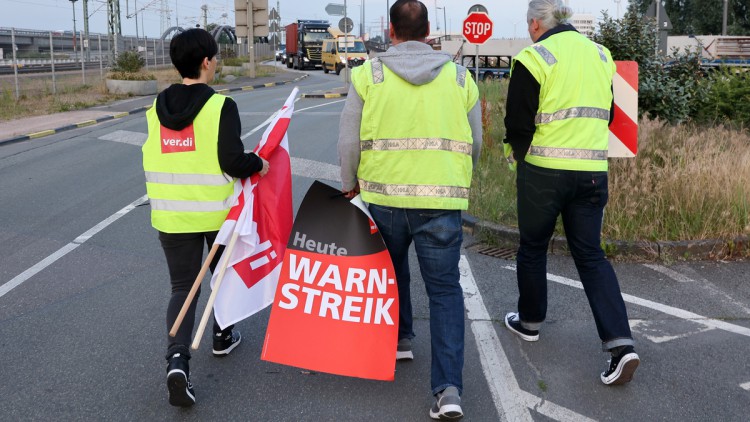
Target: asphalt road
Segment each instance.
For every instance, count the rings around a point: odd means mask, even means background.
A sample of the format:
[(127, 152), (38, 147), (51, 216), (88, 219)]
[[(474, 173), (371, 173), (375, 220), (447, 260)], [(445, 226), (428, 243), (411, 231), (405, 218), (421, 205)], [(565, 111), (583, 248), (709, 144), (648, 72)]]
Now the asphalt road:
[[(397, 364), (395, 382), (381, 382), (334, 376), (266, 362), (259, 360), (269, 309), (238, 324), (244, 342), (227, 359), (211, 357), (208, 335), (190, 363), (198, 402), (191, 410), (169, 407), (165, 385), (165, 310), (170, 291), (167, 270), (155, 231), (150, 227), (139, 145), (145, 140), (145, 116), (141, 114), (35, 140), (0, 146), (0, 386), (0, 420), (84, 420), (427, 421), (430, 404), (428, 305), (417, 267), (413, 267), (413, 292), (417, 334), (414, 361)], [(746, 421), (750, 412), (750, 367), (746, 358), (750, 345), (750, 264), (746, 262), (706, 262), (615, 265), (642, 361), (632, 383), (619, 387), (605, 387), (598, 379), (608, 356), (601, 352), (591, 313), (570, 257), (549, 257), (549, 313), (538, 343), (525, 343), (508, 332), (501, 321), (506, 312), (516, 310), (515, 262), (477, 254), (477, 240), (466, 235), (461, 263), (467, 312), (463, 407), (466, 421), (579, 420), (643, 421)], [(289, 131), (295, 208), (315, 178), (339, 187), (336, 148), (339, 117), (344, 98), (299, 100)], [(270, 115), (281, 106), (293, 87), (289, 85), (232, 94), (239, 107), (243, 125), (248, 149), (256, 144)], [(303, 94), (342, 86), (338, 77), (316, 71), (297, 84)], [(205, 289), (198, 309), (203, 309), (208, 295)]]

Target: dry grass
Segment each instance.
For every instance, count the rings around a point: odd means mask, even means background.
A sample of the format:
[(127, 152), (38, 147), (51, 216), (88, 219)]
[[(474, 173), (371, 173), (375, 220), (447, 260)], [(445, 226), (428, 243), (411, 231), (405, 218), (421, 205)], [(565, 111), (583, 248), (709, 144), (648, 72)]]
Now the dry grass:
[[(21, 118), (74, 110), (79, 110), (125, 98), (127, 96), (110, 94), (106, 90), (103, 79), (98, 68), (86, 71), (86, 85), (83, 80), (80, 72), (66, 72), (56, 74), (56, 94), (53, 93), (53, 81), (50, 74), (38, 75), (19, 75), (19, 100), (15, 99), (15, 84), (12, 76), (0, 78), (0, 122)], [(148, 70), (157, 77), (159, 90), (182, 80), (173, 68), (157, 69)]]
[[(610, 159), (610, 199), (605, 214), (603, 238), (617, 240), (659, 240), (732, 239), (741, 235), (750, 235), (750, 164), (750, 136), (747, 131), (728, 130), (722, 127), (702, 128), (687, 125), (669, 126), (659, 122), (642, 120), (639, 133), (639, 152), (636, 158)], [(509, 170), (503, 159), (502, 150), (504, 106), (507, 83), (491, 83), (480, 85), (481, 95), (486, 99), (485, 138), (481, 160), (474, 176), (469, 212), (482, 219), (510, 226), (517, 226), (515, 194), (515, 174)]]
[(610, 201), (604, 223), (604, 232), (607, 237), (615, 239), (685, 240), (714, 238), (725, 239), (750, 234), (750, 139), (748, 133), (718, 127), (704, 128), (682, 125), (673, 127), (647, 120), (641, 122), (639, 133), (639, 153), (635, 159), (610, 159)]
[[(72, 72), (57, 73), (55, 82), (57, 93), (53, 94), (53, 82), (51, 74), (35, 75), (19, 75), (19, 100), (15, 99), (15, 85), (13, 76), (0, 77), (0, 122), (8, 121), (21, 118), (83, 109), (126, 98), (128, 96), (111, 94), (107, 92), (104, 81), (98, 68), (86, 70), (86, 84), (84, 84), (80, 71)], [(146, 71), (156, 76), (159, 91), (174, 83), (178, 83), (182, 80), (178, 73), (172, 66), (155, 69), (152, 67)], [(260, 65), (256, 66), (256, 77), (272, 76), (278, 70), (273, 66)], [(219, 77), (214, 84), (221, 84), (225, 81)], [(244, 73), (234, 76), (246, 76)]]

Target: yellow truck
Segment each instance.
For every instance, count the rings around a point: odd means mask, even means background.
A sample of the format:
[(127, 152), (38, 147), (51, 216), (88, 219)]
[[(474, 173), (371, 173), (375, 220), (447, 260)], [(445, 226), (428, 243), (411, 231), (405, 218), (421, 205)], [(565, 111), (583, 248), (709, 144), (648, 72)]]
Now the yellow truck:
[(323, 41), (322, 50), (322, 65), (324, 73), (332, 71), (338, 75), (345, 66), (348, 59), (348, 66), (351, 68), (361, 65), (368, 59), (368, 52), (363, 41), (352, 36), (347, 37), (342, 35), (331, 39), (327, 39)]

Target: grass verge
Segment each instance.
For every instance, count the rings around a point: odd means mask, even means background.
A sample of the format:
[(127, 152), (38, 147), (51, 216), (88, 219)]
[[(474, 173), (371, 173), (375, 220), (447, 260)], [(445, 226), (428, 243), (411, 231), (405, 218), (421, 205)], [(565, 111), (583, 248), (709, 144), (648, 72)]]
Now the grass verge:
[[(604, 214), (603, 239), (666, 241), (712, 239), (732, 239), (738, 236), (750, 235), (750, 165), (750, 136), (746, 130), (735, 130), (722, 127), (701, 127), (687, 124), (672, 126), (656, 121), (641, 119), (639, 130), (639, 152), (636, 158), (610, 158), (609, 203)], [(510, 171), (504, 161), (502, 149), (507, 81), (480, 83), (480, 98), (482, 102), (484, 131), (482, 155), (473, 179), (469, 213), (481, 219), (512, 227), (517, 227), (515, 173)], [(558, 222), (558, 233), (562, 232)]]

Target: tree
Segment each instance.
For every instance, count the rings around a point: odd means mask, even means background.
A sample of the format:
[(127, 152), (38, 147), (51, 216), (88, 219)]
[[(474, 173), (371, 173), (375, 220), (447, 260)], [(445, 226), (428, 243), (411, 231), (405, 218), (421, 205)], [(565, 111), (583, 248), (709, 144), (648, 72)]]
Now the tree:
[(593, 37), (594, 41), (607, 47), (615, 60), (631, 60), (639, 63), (639, 115), (645, 114), (652, 118), (661, 118), (673, 124), (687, 120), (701, 104), (702, 77), (699, 66), (698, 52), (672, 52), (672, 57), (666, 58), (656, 54), (656, 28), (654, 19), (645, 19), (637, 6), (632, 3), (623, 19), (613, 19), (605, 13), (603, 19), (599, 24), (599, 30)]

